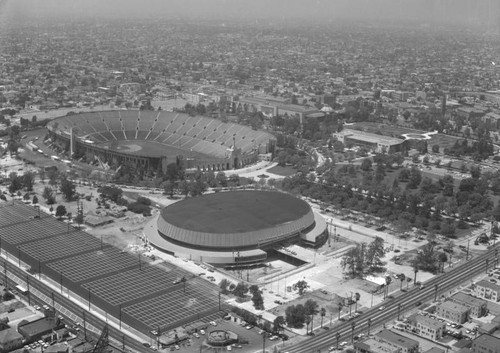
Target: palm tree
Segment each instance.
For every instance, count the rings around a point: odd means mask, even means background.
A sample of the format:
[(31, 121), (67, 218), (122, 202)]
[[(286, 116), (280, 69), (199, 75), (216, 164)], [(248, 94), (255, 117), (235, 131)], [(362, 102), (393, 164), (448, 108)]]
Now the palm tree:
[(326, 309), (322, 307), (320, 310), (321, 322), (321, 329), (323, 326), (323, 320), (326, 314)]
[(391, 277), (390, 276), (386, 276), (385, 278), (386, 284), (386, 296), (388, 296), (389, 292), (389, 285), (392, 281)]
[(415, 260), (413, 263), (414, 279), (414, 284), (415, 286), (417, 282), (416, 278), (417, 280), (417, 274), (419, 270), (418, 266), (418, 262)]
[(406, 277), (402, 272), (399, 276), (400, 282), (400, 291), (402, 291), (402, 285), (406, 278)]
[(355, 295), (355, 303), (356, 301), (355, 308), (355, 312), (357, 312), (357, 306), (358, 302), (360, 299), (360, 293), (356, 292)]
[(311, 322), (311, 316), (307, 315), (306, 315), (305, 319), (306, 327), (306, 335), (310, 334), (309, 333), (309, 325)]

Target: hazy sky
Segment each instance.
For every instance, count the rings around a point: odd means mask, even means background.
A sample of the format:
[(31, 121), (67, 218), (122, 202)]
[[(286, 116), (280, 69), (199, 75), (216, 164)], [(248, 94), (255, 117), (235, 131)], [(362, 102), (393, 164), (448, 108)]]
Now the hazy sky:
[(0, 16), (17, 17), (15, 18), (66, 16), (71, 18), (104, 16), (109, 17), (156, 17), (183, 16), (232, 19), (241, 17), (250, 19), (285, 18), (305, 18), (321, 20), (345, 18), (414, 20), (426, 22), (483, 22), (500, 23), (500, 0), (495, 0), (0, 0)]

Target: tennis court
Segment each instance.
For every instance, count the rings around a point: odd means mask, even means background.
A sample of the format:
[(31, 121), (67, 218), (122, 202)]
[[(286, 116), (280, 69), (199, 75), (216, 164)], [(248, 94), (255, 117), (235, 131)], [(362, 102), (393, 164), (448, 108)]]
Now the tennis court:
[[(46, 262), (80, 254), (101, 248), (101, 241), (92, 236), (82, 231), (75, 231), (65, 234), (61, 234), (27, 243), (21, 245), (21, 251), (35, 259), (37, 259), (42, 262)], [(109, 247), (109, 245), (104, 246)]]
[(59, 273), (63, 273), (65, 277), (76, 283), (86, 281), (98, 277), (116, 272), (125, 270), (129, 268), (138, 266), (138, 258), (126, 252), (121, 251), (113, 247), (108, 247), (100, 250), (89, 252), (61, 260), (49, 263), (48, 266)]
[(206, 295), (202, 290), (187, 283), (186, 286), (186, 291), (181, 287), (172, 292), (160, 295), (153, 298), (136, 303), (123, 309), (124, 312), (134, 317), (152, 329), (169, 327), (177, 321), (181, 321), (187, 317), (201, 317), (218, 311), (218, 300), (216, 296)]
[(151, 295), (158, 292), (164, 291), (173, 286), (180, 286), (180, 284), (175, 285), (172, 283), (186, 274), (176, 270), (168, 272), (162, 269), (144, 264), (141, 269), (138, 267), (93, 281), (84, 283), (82, 287), (88, 290), (90, 289), (93, 295), (97, 296), (114, 306), (120, 305), (124, 305), (129, 302), (135, 300)]
[(32, 218), (39, 213), (34, 207), (30, 208), (19, 208), (17, 203), (13, 205), (10, 203), (2, 206), (1, 212), (2, 216), (0, 219), (0, 227), (19, 223), (29, 221), (31, 216)]
[[(0, 232), (1, 238), (11, 244), (16, 245), (31, 241), (42, 239), (61, 233), (68, 232), (68, 228), (66, 224), (60, 222), (54, 223), (54, 220), (48, 217), (44, 217), (46, 218), (33, 220), (30, 222), (23, 222), (0, 228)], [(70, 231), (74, 231), (74, 229), (70, 227)]]
[[(102, 244), (101, 240), (87, 233), (71, 228), (69, 232), (66, 224), (42, 212), (41, 219), (29, 218), (39, 213), (34, 207), (17, 202), (0, 205), (0, 229), (2, 249), (6, 249), (33, 269), (38, 269), (57, 282), (61, 282), (73, 292), (92, 299), (92, 305), (98, 305), (107, 312), (115, 312), (119, 305), (125, 315), (124, 321), (145, 332), (159, 326), (163, 329), (169, 329), (189, 322), (201, 320), (218, 312), (217, 287), (169, 263), (163, 263), (153, 266), (137, 256), (124, 252), (108, 244)], [(175, 283), (184, 277), (187, 282)]]

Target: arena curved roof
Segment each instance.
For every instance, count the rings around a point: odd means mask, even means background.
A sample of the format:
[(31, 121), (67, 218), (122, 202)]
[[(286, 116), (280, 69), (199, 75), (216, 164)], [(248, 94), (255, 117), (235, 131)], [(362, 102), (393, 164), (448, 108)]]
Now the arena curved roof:
[(235, 191), (210, 194), (195, 198), (189, 198), (164, 208), (158, 220), (158, 231), (164, 236), (172, 240), (194, 247), (225, 249), (237, 249), (241, 247), (258, 247), (283, 240), (298, 233), (314, 224), (314, 215), (309, 205), (304, 201), (284, 193), (273, 191)]

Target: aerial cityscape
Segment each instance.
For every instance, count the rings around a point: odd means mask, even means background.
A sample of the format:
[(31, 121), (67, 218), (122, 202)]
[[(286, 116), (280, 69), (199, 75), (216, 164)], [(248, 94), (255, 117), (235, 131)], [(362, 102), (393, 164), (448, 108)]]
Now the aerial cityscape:
[(165, 352), (320, 353), (500, 353), (500, 276), (498, 240), (500, 225), (500, 2), (492, 0), (254, 0), (0, 0), (0, 352), (39, 353)]

